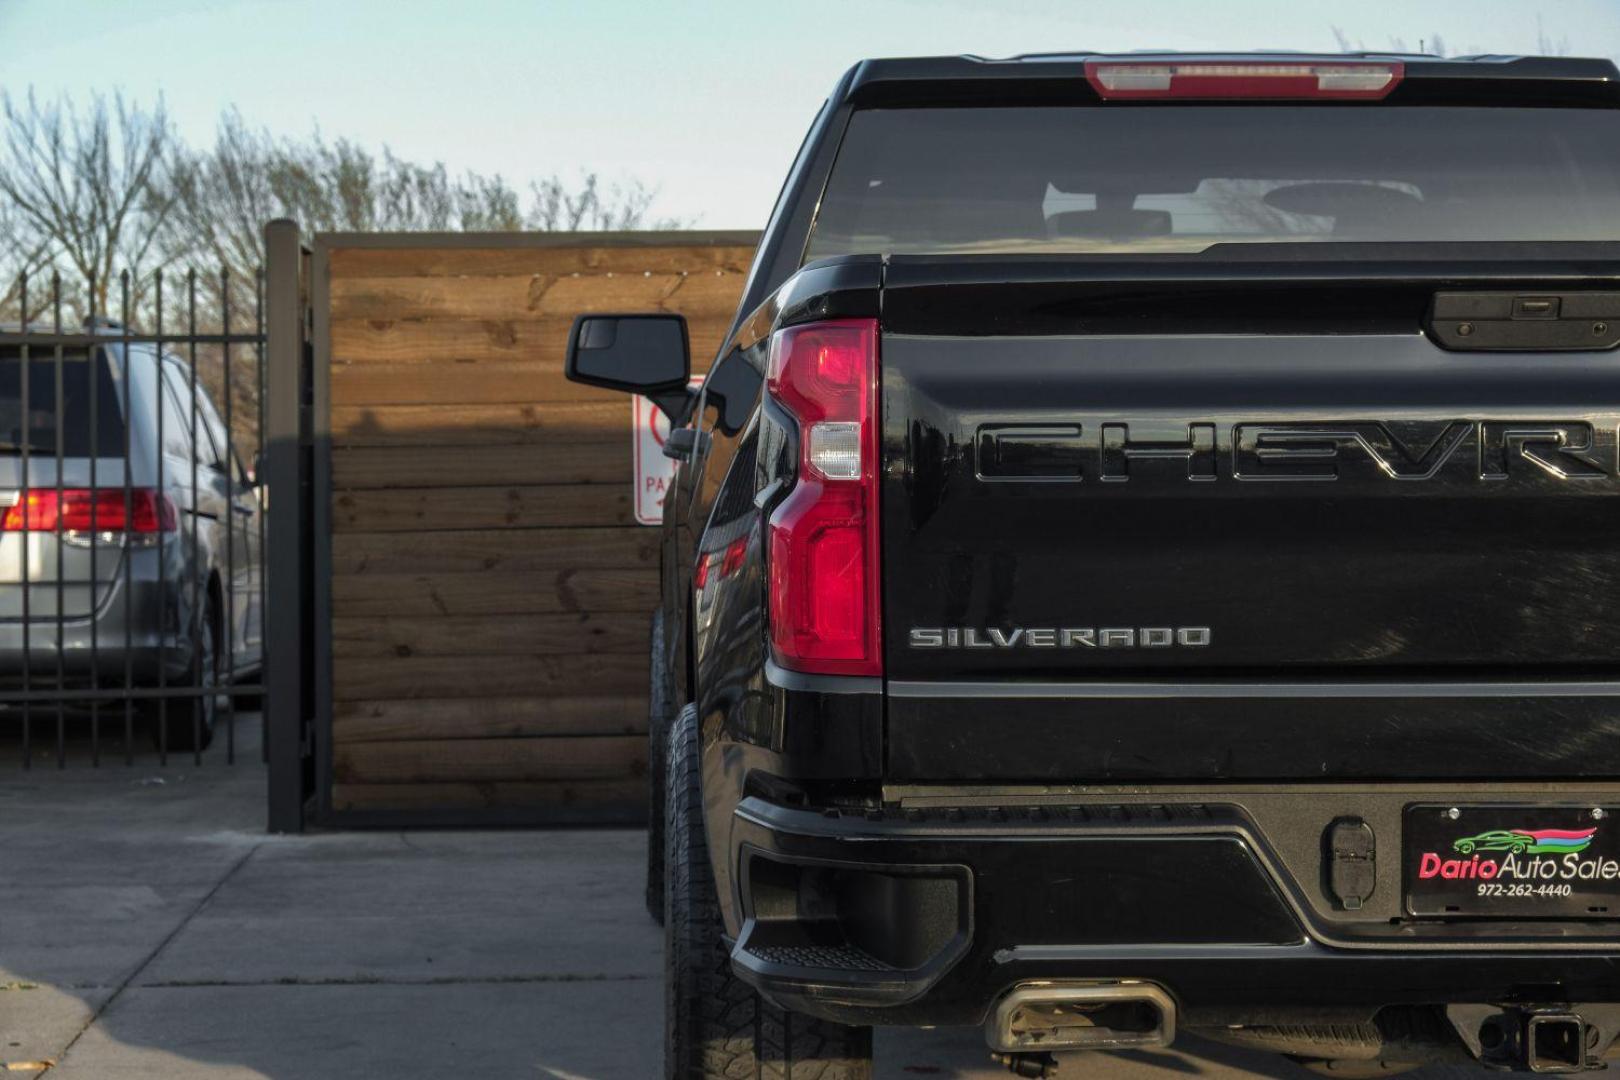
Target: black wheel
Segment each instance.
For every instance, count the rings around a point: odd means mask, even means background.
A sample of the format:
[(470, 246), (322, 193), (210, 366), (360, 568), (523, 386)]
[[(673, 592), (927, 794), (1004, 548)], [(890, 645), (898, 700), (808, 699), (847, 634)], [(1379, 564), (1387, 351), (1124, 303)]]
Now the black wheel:
[(205, 591), (191, 673), (184, 686), (194, 693), (168, 699), (166, 711), (158, 701), (148, 701), (146, 708), (149, 728), (155, 746), (177, 752), (199, 752), (208, 748), (212, 741), (219, 719), (229, 708), (229, 696), (222, 689), (225, 685), (221, 626), (218, 607), (210, 590)]
[(734, 974), (723, 938), (723, 923), (707, 851), (702, 814), (696, 706), (687, 705), (672, 722), (668, 747), (665, 921), (665, 1080), (722, 1080), (726, 1078), (772, 1078), (776, 1080), (871, 1080), (872, 1029), (848, 1027), (786, 1011), (766, 1000)]
[(662, 609), (653, 614), (650, 638), (650, 680), (648, 738), (648, 776), (647, 865), (645, 899), (648, 912), (656, 923), (662, 925), (664, 918), (664, 889), (665, 801), (668, 733), (675, 709), (673, 680), (662, 648), (664, 617)]

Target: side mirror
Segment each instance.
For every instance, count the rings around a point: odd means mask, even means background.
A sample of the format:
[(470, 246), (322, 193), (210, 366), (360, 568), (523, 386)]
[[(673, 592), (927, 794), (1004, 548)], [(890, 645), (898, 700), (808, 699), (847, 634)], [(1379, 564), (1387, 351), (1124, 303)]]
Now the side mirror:
[(683, 316), (668, 314), (639, 315), (580, 315), (572, 324), (567, 348), (565, 372), (567, 379), (584, 384), (648, 396), (675, 420), (683, 419), (690, 397), (687, 387), (691, 364), (687, 324)]

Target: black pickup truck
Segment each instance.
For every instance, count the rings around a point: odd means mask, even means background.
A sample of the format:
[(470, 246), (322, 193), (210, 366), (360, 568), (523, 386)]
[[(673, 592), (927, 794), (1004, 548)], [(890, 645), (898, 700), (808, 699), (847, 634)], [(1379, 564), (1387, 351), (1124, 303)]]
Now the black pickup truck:
[(668, 451), (683, 460), (663, 525), (662, 603), (653, 625), (654, 895), (667, 927), (669, 1077), (869, 1077), (872, 1025), (984, 1025), (990, 1049), (1020, 1075), (1045, 1075), (1060, 1051), (1168, 1045), (1179, 1030), (1279, 1052), (1340, 1076), (1375, 1076), (1438, 1060), (1561, 1073), (1601, 1067), (1620, 1034), (1620, 581), (1620, 75), (1609, 61), (1529, 56), (1060, 54), (865, 61), (846, 74), (811, 127), (766, 228), (735, 324), (700, 391), (689, 395), (686, 327), (671, 314), (581, 317), (569, 343), (571, 378), (650, 395), (677, 423)]

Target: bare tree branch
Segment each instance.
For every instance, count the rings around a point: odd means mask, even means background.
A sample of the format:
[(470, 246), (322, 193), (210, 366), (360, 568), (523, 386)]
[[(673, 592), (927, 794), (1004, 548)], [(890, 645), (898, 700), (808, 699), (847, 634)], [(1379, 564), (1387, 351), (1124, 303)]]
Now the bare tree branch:
[(156, 246), (173, 205), (165, 169), (175, 136), (161, 100), (151, 111), (97, 94), (83, 114), (68, 100), (44, 103), (31, 91), (21, 101), (8, 94), (0, 96), (0, 200), (10, 205), (14, 235), (22, 235), (21, 250), (10, 245), (3, 256), (13, 277), (20, 268), (47, 259), (67, 267), (68, 305), (81, 315), (89, 308), (106, 312), (113, 277), (121, 267), (135, 267), (143, 277), (169, 260)]
[[(209, 320), (225, 306), (242, 313), (255, 303), (264, 221), (289, 216), (311, 231), (386, 231), (611, 230), (682, 227), (686, 222), (649, 216), (657, 193), (637, 180), (607, 183), (587, 171), (572, 185), (554, 175), (519, 189), (498, 174), (454, 173), (442, 162), (418, 163), (341, 138), (332, 141), (317, 130), (304, 139), (286, 139), (249, 125), (234, 108), (222, 113), (212, 146), (198, 152), (177, 139), (161, 101), (149, 111), (118, 96), (94, 96), (82, 112), (67, 98), (43, 103), (31, 91), (22, 99), (0, 94), (0, 269), (7, 291), (0, 291), (0, 312), (17, 308), (17, 275), (62, 267), (66, 308), (78, 316), (122, 307), (118, 274), (131, 270), (131, 306), (137, 318), (153, 319), (153, 272), (178, 263), (197, 269)], [(164, 304), (172, 312), (178, 293), (171, 287)]]

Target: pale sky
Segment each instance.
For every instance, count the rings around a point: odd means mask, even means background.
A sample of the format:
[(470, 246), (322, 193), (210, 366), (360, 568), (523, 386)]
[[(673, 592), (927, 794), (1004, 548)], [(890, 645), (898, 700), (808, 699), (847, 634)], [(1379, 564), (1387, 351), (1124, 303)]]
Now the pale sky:
[(1620, 57), (1620, 0), (1296, 0), (802, 0), (792, 3), (733, 0), (556, 2), (552, 0), (0, 0), (0, 90), (76, 94), (118, 89), (147, 102), (162, 94), (184, 136), (208, 143), (222, 107), (235, 103), (250, 123), (293, 136), (318, 128), (417, 159), (501, 174), (520, 186), (550, 173), (637, 177), (660, 190), (654, 212), (688, 218), (705, 228), (757, 228), (762, 224), (808, 123), (844, 68), (863, 57), (968, 53), (991, 56), (1054, 51), (1336, 49), (1334, 26), (1371, 50), (1443, 39), (1447, 52), (1535, 52), (1539, 29), (1573, 55)]

